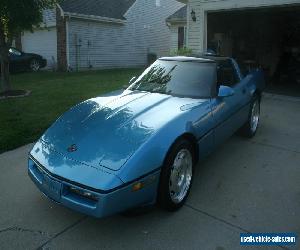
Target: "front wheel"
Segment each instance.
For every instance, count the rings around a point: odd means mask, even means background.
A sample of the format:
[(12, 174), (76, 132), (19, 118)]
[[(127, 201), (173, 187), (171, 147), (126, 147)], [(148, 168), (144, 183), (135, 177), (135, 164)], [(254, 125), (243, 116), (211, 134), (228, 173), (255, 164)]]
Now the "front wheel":
[(259, 124), (260, 112), (260, 100), (258, 96), (256, 95), (255, 95), (252, 100), (250, 107), (250, 111), (248, 116), (248, 120), (247, 121), (241, 129), (241, 131), (242, 135), (249, 138), (253, 137), (256, 133)]
[(31, 71), (36, 72), (40, 69), (40, 64), (38, 60), (34, 59), (33, 58), (30, 62), (30, 67)]
[(183, 205), (189, 194), (192, 182), (193, 175), (194, 159), (195, 159), (193, 147), (191, 145), (188, 141), (183, 139), (184, 140), (180, 140), (173, 145), (168, 154), (164, 165), (162, 169), (158, 193), (158, 201), (161, 206), (167, 210), (171, 211), (175, 211)]

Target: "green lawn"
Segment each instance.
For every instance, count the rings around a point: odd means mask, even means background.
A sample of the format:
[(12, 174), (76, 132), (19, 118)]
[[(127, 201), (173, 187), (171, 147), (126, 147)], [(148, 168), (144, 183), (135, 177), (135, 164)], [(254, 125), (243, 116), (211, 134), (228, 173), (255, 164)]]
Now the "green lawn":
[(142, 69), (116, 69), (114, 70), (88, 71), (84, 72), (68, 73), (45, 72), (17, 74), (12, 76), (12, 84), (14, 89), (24, 89), (33, 91), (29, 97), (0, 100), (0, 153), (23, 145), (37, 140), (46, 129), (64, 112), (74, 105), (82, 101), (120, 88), (127, 83), (132, 76), (140, 74)]

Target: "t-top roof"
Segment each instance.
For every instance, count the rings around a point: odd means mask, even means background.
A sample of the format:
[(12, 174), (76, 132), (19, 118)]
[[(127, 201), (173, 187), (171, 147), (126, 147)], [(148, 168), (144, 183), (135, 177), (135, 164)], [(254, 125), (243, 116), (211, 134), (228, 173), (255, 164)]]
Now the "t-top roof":
[(224, 61), (229, 59), (229, 57), (219, 56), (200, 55), (199, 55), (194, 55), (190, 56), (180, 56), (168, 57), (164, 57), (160, 58), (160, 60), (169, 61), (174, 61), (189, 62), (193, 62), (191, 61), (198, 62), (217, 62)]

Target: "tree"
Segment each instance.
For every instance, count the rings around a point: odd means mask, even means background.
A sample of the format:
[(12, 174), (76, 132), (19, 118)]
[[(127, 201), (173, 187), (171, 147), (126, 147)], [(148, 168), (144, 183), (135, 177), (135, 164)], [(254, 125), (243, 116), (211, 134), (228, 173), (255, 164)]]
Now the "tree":
[(32, 31), (34, 26), (38, 26), (42, 21), (42, 12), (44, 9), (53, 8), (58, 0), (0, 0), (0, 51), (1, 69), (2, 87), (5, 92), (11, 90), (11, 86), (9, 76), (9, 48), (11, 47), (13, 39), (19, 34), (23, 31), (28, 30)]

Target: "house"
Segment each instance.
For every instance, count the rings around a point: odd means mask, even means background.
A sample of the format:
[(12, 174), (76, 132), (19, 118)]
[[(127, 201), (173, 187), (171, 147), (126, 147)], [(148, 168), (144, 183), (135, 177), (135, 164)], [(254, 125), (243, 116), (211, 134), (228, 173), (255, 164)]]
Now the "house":
[[(289, 62), (299, 60), (300, 56), (300, 0), (251, 0), (247, 1), (241, 0), (177, 0), (187, 5), (187, 47), (191, 49), (196, 53), (201, 53), (211, 49), (222, 55), (235, 57), (239, 61), (249, 66), (254, 65), (260, 65), (265, 71), (268, 77), (279, 78), (278, 72), (284, 71), (281, 66)], [(286, 66), (293, 68), (300, 67), (295, 65)], [(296, 75), (295, 71), (289, 75)]]
[(171, 33), (165, 22), (165, 19), (184, 5), (175, 0), (88, 0), (84, 1), (78, 0), (64, 0), (56, 10), (48, 10), (44, 12), (44, 23), (41, 28), (35, 30), (33, 33), (25, 32), (22, 37), (22, 47), (24, 51), (37, 53), (46, 57), (50, 65), (57, 63), (58, 68), (65, 70), (69, 68), (74, 69), (107, 68), (143, 66), (147, 64), (147, 59), (149, 54), (155, 54), (159, 57), (169, 54)]
[(22, 50), (26, 52), (32, 53), (36, 53), (41, 55), (47, 59), (47, 68), (51, 68), (56, 66), (57, 56), (57, 36), (56, 21), (56, 17), (55, 10), (44, 10), (43, 13), (43, 21), (39, 28), (34, 29), (34, 32), (26, 31), (22, 34), (21, 39), (21, 43), (17, 47)]
[(171, 50), (174, 51), (184, 47), (186, 47), (186, 41), (187, 21), (187, 6), (185, 5), (173, 14), (166, 19), (166, 21), (171, 31)]

